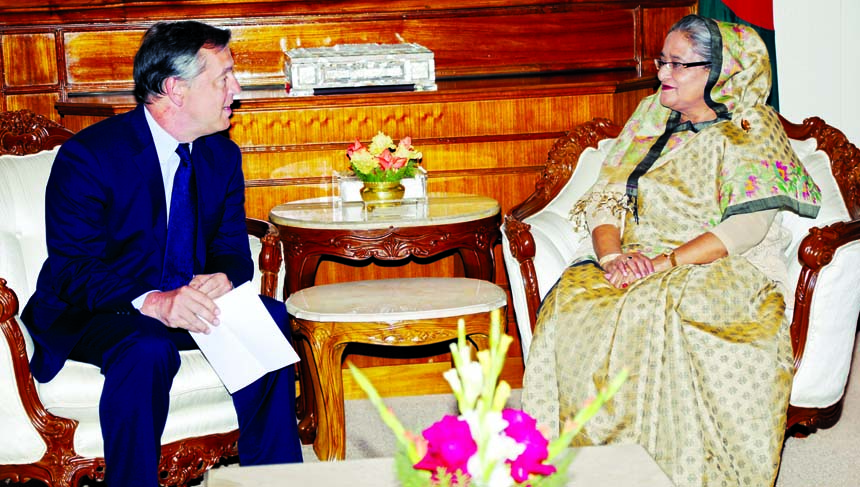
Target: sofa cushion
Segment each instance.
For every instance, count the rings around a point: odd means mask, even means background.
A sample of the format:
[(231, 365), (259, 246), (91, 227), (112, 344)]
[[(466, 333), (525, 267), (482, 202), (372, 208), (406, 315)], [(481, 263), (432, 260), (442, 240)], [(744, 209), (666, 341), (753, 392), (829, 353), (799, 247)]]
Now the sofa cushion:
[(44, 192), (53, 161), (60, 146), (54, 149), (23, 156), (6, 155), (0, 156), (0, 236), (0, 276), (6, 279), (10, 287), (15, 291), (22, 306), (29, 298), (34, 290), (39, 270), (47, 255), (44, 233), (45, 217), (45, 201)]

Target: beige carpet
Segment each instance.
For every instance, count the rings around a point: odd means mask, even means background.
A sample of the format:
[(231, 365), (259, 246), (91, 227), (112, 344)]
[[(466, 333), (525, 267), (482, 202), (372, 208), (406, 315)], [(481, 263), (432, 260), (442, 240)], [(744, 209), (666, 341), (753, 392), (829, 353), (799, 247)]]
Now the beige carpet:
[[(842, 417), (833, 428), (821, 430), (806, 438), (788, 438), (785, 443), (781, 468), (775, 487), (855, 487), (860, 485), (857, 457), (860, 446), (860, 354), (855, 348), (855, 358), (846, 394)], [(381, 421), (376, 411), (368, 401), (352, 400), (346, 402), (347, 459), (392, 456), (396, 440)], [(456, 403), (452, 395), (390, 397), (384, 400), (391, 407), (407, 428), (417, 432), (432, 424), (446, 414), (456, 414)], [(305, 461), (318, 461), (311, 446), (304, 446)], [(509, 403), (511, 407), (519, 407), (519, 390), (515, 390)]]

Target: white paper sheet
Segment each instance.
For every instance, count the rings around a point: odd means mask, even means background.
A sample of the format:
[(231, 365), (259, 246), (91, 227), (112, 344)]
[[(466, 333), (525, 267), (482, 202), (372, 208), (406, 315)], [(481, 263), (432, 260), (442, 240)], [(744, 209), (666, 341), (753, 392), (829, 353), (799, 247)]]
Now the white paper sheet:
[(218, 326), (210, 326), (210, 334), (190, 333), (225, 386), (231, 394), (258, 379), (266, 373), (298, 362), (299, 358), (268, 312), (251, 283), (247, 282), (215, 300), (220, 312)]

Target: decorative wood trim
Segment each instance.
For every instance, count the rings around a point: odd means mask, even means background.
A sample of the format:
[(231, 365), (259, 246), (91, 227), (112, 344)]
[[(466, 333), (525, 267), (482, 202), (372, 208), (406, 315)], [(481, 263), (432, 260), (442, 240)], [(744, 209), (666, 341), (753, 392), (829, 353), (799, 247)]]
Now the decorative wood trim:
[(283, 255), (279, 232), (276, 226), (267, 221), (251, 218), (246, 218), (247, 233), (261, 239), (262, 247), (259, 257), (259, 270), (262, 275), (261, 294), (277, 299), (276, 293), (278, 282), (278, 274), (281, 268), (283, 261)]
[(55, 122), (41, 115), (36, 114), (28, 110), (0, 112), (0, 155), (6, 154), (17, 155), (30, 154), (53, 148), (71, 137), (72, 132)]
[(843, 399), (833, 405), (825, 408), (805, 408), (789, 405), (787, 414), (786, 431), (786, 436), (792, 436), (802, 438), (813, 432), (819, 428), (828, 428), (836, 424), (841, 414), (843, 407)]
[(818, 117), (811, 117), (804, 120), (802, 124), (794, 124), (779, 116), (787, 133), (790, 138), (801, 140), (815, 137), (818, 143), (818, 149), (827, 153), (830, 159), (832, 173), (838, 184), (850, 216), (854, 220), (860, 219), (860, 150), (846, 138), (843, 132), (829, 125), (822, 119)]

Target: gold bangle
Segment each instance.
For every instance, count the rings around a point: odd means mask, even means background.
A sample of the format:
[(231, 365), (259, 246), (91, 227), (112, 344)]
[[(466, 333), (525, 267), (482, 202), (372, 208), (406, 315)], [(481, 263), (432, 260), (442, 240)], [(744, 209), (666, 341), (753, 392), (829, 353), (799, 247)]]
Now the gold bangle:
[(666, 256), (670, 263), (671, 268), (673, 268), (677, 266), (676, 254), (674, 249), (671, 249), (664, 252), (663, 255)]

